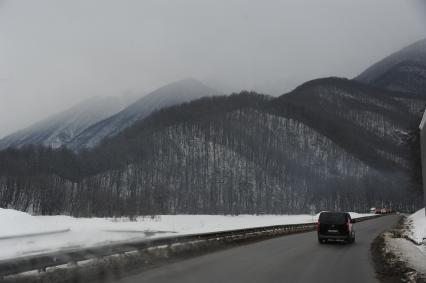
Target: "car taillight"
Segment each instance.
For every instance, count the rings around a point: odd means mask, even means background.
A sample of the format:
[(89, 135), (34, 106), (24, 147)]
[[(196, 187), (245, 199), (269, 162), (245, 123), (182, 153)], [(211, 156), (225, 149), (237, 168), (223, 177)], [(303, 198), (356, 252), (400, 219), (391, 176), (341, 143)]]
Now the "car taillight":
[(350, 222), (348, 222), (346, 223), (347, 227), (348, 232), (350, 229)]
[(316, 226), (318, 233), (320, 230), (320, 223), (318, 220), (317, 224), (317, 228)]

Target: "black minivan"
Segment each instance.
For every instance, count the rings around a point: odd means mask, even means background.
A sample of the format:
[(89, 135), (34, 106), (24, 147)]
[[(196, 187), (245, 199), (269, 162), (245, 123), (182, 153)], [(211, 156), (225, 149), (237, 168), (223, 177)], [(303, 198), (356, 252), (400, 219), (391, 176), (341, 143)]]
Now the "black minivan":
[(349, 213), (345, 212), (321, 212), (319, 216), (317, 225), (318, 239), (319, 243), (324, 243), (330, 240), (342, 240), (348, 243), (353, 243), (355, 240), (355, 232), (352, 225), (354, 222)]

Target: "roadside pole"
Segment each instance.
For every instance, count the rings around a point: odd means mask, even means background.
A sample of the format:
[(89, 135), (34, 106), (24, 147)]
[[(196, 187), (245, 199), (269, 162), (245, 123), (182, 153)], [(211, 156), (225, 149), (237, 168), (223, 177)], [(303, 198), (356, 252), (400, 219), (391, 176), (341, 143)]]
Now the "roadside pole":
[[(426, 206), (426, 111), (425, 111), (422, 118), (421, 122), (419, 126), (420, 132), (420, 136), (421, 156), (422, 176), (423, 186), (424, 198), (425, 208)], [(425, 218), (426, 216), (426, 208), (425, 210)]]

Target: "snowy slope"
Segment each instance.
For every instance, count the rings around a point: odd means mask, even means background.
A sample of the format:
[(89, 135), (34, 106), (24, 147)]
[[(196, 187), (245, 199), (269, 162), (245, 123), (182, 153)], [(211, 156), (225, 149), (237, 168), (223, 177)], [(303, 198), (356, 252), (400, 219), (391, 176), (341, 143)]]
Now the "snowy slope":
[(29, 214), (11, 209), (6, 209), (0, 208), (0, 241), (9, 238), (13, 238), (22, 236), (27, 235), (32, 235), (42, 233), (47, 233), (52, 232), (63, 231), (67, 229), (65, 226), (59, 223), (57, 224), (48, 223), (30, 215)]
[(120, 112), (113, 116), (99, 122), (88, 128), (77, 136), (69, 143), (69, 147), (76, 150), (84, 148), (89, 148), (93, 147), (106, 137), (110, 137), (115, 135), (156, 110), (166, 107), (190, 101), (201, 97), (208, 96), (220, 95), (219, 92), (194, 79), (187, 79), (174, 82), (160, 88), (141, 98)]
[(407, 218), (405, 223), (407, 224), (408, 228), (405, 232), (403, 237), (394, 237), (389, 233), (385, 233), (386, 248), (397, 256), (401, 260), (407, 263), (408, 266), (416, 271), (415, 276), (418, 279), (409, 282), (425, 282), (426, 276), (426, 242), (422, 239), (426, 239), (426, 222), (425, 209), (421, 209)]
[(423, 239), (426, 239), (426, 222), (425, 209), (421, 209), (408, 217), (407, 221), (410, 225), (411, 228), (409, 233), (410, 233), (409, 237), (414, 241), (419, 244), (423, 243)]
[(80, 103), (65, 111), (49, 117), (27, 128), (10, 135), (0, 140), (0, 150), (9, 147), (21, 147), (30, 144), (39, 144), (55, 148), (59, 147), (66, 144), (88, 127), (116, 113), (121, 110), (126, 106), (124, 101), (118, 97), (94, 97)]

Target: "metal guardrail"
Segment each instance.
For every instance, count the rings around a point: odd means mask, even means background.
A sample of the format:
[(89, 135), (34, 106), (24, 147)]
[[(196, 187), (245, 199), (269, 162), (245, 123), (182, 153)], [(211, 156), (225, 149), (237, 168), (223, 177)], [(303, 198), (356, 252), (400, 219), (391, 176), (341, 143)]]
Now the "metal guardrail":
[[(111, 244), (111, 245), (80, 249), (66, 250), (39, 255), (23, 257), (9, 260), (0, 260), (0, 278), (7, 276), (35, 270), (43, 271), (47, 268), (72, 263), (119, 254), (123, 254), (129, 252), (138, 251), (150, 248), (162, 246), (171, 246), (174, 244), (183, 244), (198, 241), (219, 240), (230, 241), (266, 236), (274, 236), (311, 231), (315, 230), (316, 223), (306, 223), (302, 224), (279, 225), (251, 228), (214, 232), (188, 235), (172, 236), (128, 242)], [(355, 223), (377, 217), (376, 215), (371, 217), (364, 217), (355, 219)]]

